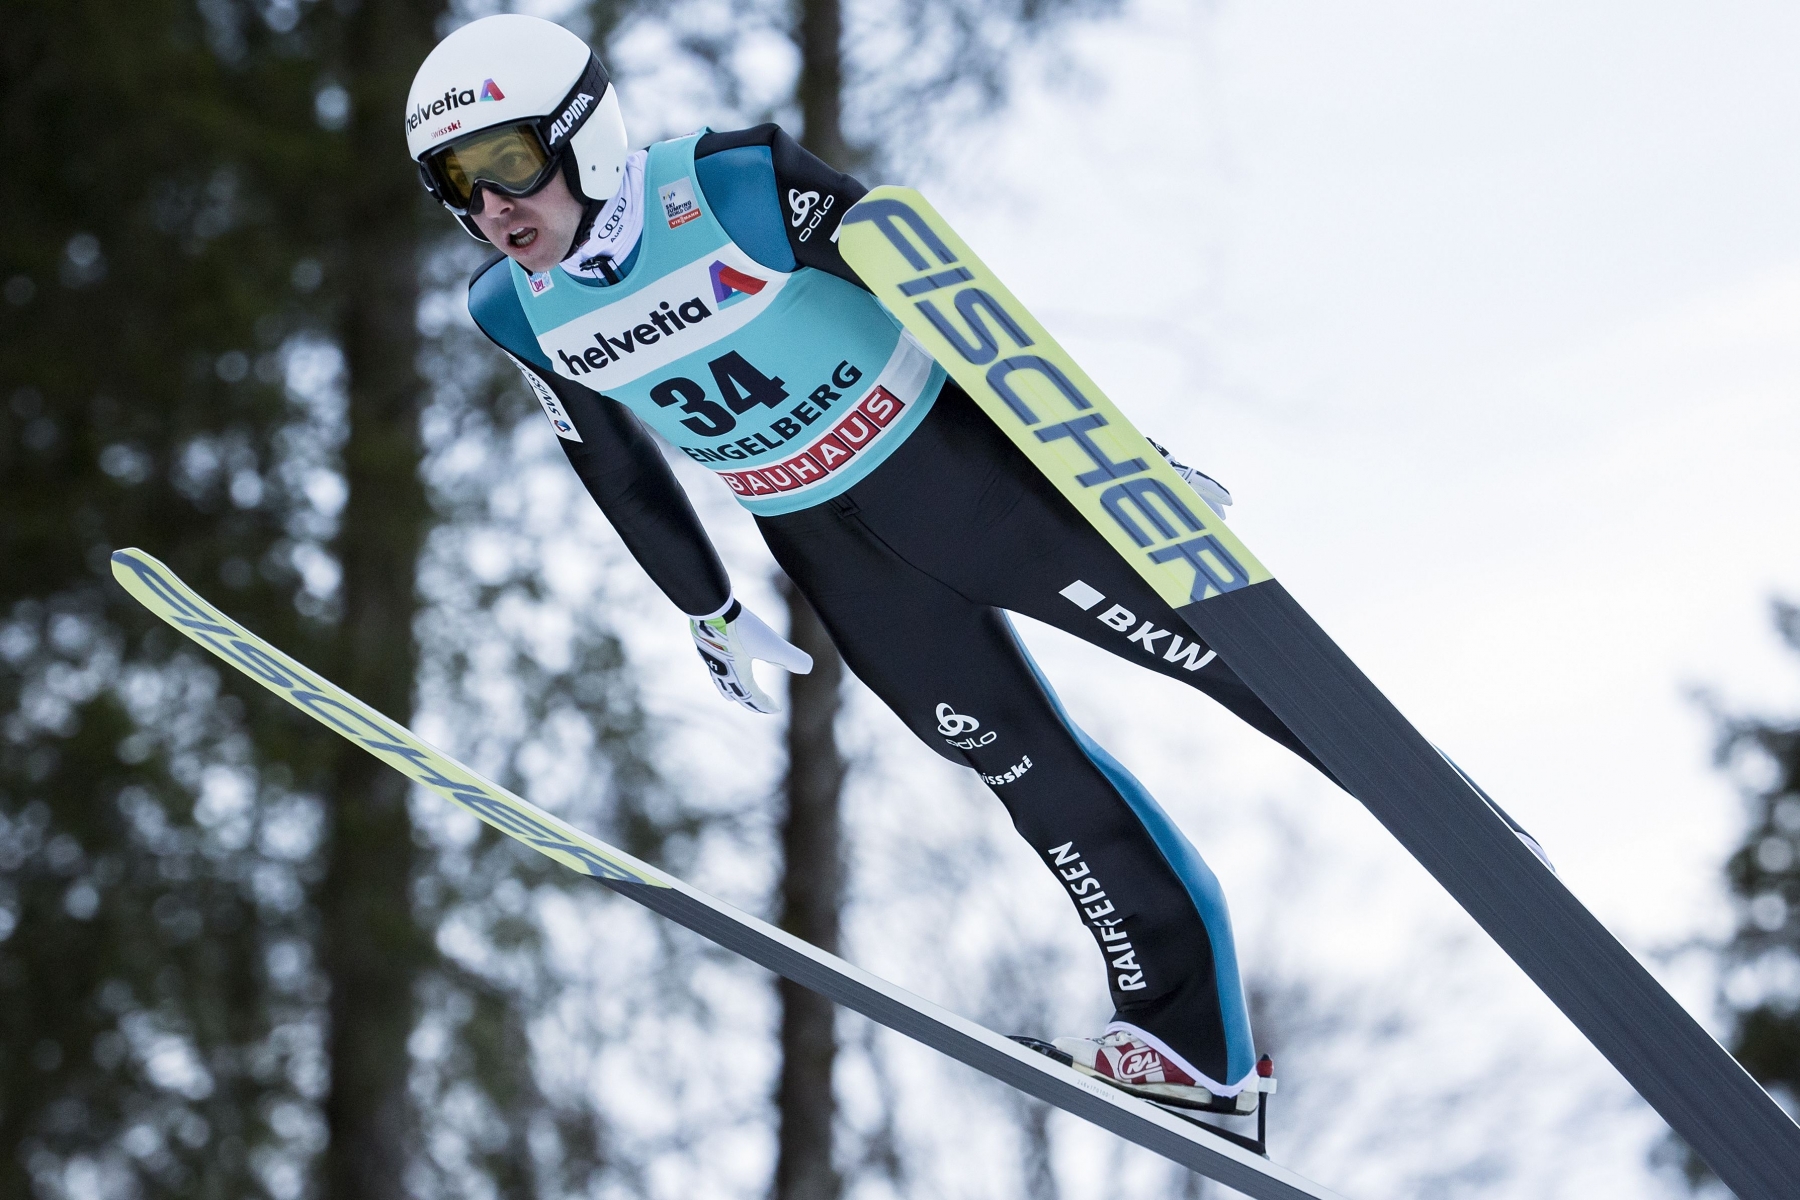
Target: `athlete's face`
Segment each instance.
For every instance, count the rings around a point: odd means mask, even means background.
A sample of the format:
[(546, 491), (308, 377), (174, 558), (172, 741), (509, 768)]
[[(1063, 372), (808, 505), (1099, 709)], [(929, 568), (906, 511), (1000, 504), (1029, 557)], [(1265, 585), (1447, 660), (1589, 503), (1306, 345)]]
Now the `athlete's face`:
[(481, 211), (470, 216), (494, 246), (532, 273), (544, 272), (559, 262), (571, 246), (583, 214), (583, 204), (571, 194), (563, 174), (559, 169), (541, 189), (526, 197), (509, 197), (484, 186), (481, 190), (483, 201)]

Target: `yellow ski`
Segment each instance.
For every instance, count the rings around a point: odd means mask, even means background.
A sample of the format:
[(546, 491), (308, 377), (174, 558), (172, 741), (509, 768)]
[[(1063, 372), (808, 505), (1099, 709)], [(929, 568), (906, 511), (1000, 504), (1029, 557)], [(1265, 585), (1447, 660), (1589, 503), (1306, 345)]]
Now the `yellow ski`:
[(460, 764), (402, 726), (320, 676), (226, 616), (193, 591), (162, 563), (138, 549), (116, 551), (112, 557), (114, 579), (154, 614), (271, 691), (412, 779), (470, 812), (488, 824), (574, 870), (594, 877), (668, 887), (670, 882), (653, 868), (595, 839)]
[(877, 296), (991, 418), (1173, 608), (1266, 581), (1272, 577), (1220, 518), (1209, 509), (1074, 361), (917, 192), (887, 185), (871, 192), (847, 214), (837, 234), (840, 251)]

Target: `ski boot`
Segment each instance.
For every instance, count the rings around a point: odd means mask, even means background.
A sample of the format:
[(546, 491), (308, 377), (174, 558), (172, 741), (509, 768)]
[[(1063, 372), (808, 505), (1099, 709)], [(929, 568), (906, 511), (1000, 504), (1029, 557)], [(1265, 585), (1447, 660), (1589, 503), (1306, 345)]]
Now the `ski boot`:
[[(1010, 1039), (1058, 1062), (1143, 1099), (1222, 1138), (1267, 1158), (1267, 1096), (1276, 1092), (1273, 1063), (1268, 1055), (1261, 1056), (1251, 1077), (1247, 1078), (1233, 1095), (1222, 1094), (1200, 1082), (1201, 1077), (1172, 1052), (1153, 1044), (1142, 1031), (1117, 1021), (1096, 1038), (1060, 1037), (1053, 1043), (1015, 1034)], [(1252, 1137), (1200, 1120), (1196, 1113), (1257, 1117), (1256, 1136)]]
[(1257, 1078), (1248, 1081), (1230, 1094), (1214, 1090), (1202, 1076), (1174, 1054), (1131, 1025), (1116, 1021), (1097, 1037), (1060, 1037), (1048, 1044), (1032, 1039), (1016, 1039), (1084, 1073), (1132, 1094), (1168, 1107), (1238, 1115), (1255, 1113), (1261, 1089)]

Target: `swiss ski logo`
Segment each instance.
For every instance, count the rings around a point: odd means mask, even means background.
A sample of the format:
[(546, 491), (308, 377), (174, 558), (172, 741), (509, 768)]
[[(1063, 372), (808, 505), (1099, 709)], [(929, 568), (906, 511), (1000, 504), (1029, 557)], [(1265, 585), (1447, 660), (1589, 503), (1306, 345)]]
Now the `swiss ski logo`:
[(1027, 772), (1033, 764), (1028, 754), (1003, 773), (990, 775), (985, 773), (980, 776), (985, 783), (994, 786), (1000, 786), (1014, 781)]
[(709, 272), (716, 302), (723, 308), (762, 291), (767, 281), (750, 275), (729, 266), (718, 259), (710, 263)]
[(701, 216), (701, 211), (695, 198), (691, 181), (685, 176), (659, 188), (658, 194), (669, 229), (673, 229)]
[(533, 371), (517, 358), (508, 354), (540, 404), (558, 437), (564, 440), (580, 443), (584, 440), (574, 426), (570, 417), (551, 388)]
[(481, 102), (505, 100), (505, 95), (498, 87), (493, 79), (489, 78), (484, 81), (479, 98)]

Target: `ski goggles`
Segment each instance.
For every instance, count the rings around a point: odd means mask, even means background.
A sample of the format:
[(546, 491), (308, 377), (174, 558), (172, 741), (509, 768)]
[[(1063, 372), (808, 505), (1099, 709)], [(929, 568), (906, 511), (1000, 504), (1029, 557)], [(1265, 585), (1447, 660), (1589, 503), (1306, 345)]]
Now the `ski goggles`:
[(482, 211), (481, 188), (486, 187), (512, 197), (525, 197), (543, 187), (561, 164), (573, 137), (603, 101), (611, 81), (597, 56), (590, 55), (589, 63), (560, 103), (543, 117), (475, 131), (425, 153), (418, 162), (422, 180), (428, 192), (461, 218)]
[(550, 153), (533, 121), (482, 130), (427, 153), (419, 163), (428, 189), (457, 216), (480, 212), (484, 204), (479, 190), (485, 186), (512, 197), (526, 197), (543, 187), (560, 164), (562, 155)]

